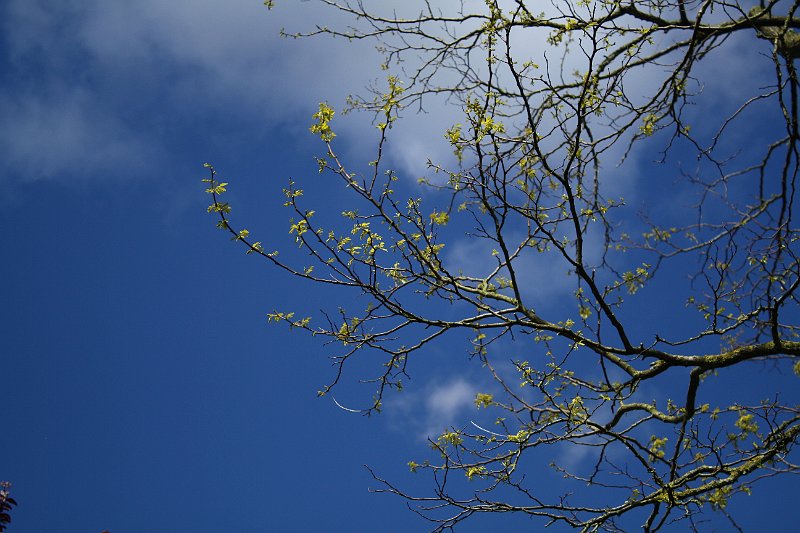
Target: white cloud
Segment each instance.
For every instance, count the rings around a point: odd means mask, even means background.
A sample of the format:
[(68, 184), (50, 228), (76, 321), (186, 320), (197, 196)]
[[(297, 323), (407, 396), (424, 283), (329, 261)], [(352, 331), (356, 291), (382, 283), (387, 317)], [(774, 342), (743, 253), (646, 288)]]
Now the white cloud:
[(463, 379), (458, 379), (449, 383), (435, 387), (427, 394), (426, 405), (429, 418), (441, 422), (445, 425), (451, 424), (460, 413), (464, 409), (472, 404), (476, 393), (474, 387)]
[(568, 440), (558, 447), (558, 454), (555, 463), (560, 467), (573, 472), (584, 463), (585, 460), (589, 458), (595, 459), (599, 448), (591, 445), (600, 442), (595, 438), (595, 442), (590, 444), (579, 444)]
[(378, 58), (369, 59), (372, 43), (354, 44), (326, 39), (288, 40), (278, 37), (280, 25), (300, 26), (300, 20), (320, 20), (317, 3), (299, 3), (281, 17), (268, 12), (260, 2), (242, 0), (226, 2), (200, 0), (112, 2), (90, 0), (49, 5), (43, 0), (12, 0), (0, 8), (8, 60), (14, 69), (8, 74), (10, 81), (0, 91), (0, 119), (11, 125), (0, 138), (5, 156), (3, 164), (18, 181), (70, 175), (79, 162), (82, 176), (104, 176), (127, 165), (145, 146), (161, 146), (163, 157), (173, 139), (165, 139), (146, 122), (156, 122), (182, 134), (185, 123), (212, 110), (249, 125), (262, 124), (305, 134), (317, 101), (342, 102), (349, 91), (367, 84), (367, 75), (378, 71)]
[[(16, 68), (10, 79), (19, 82), (0, 89), (4, 118), (13, 120), (20, 131), (37, 131), (37, 142), (5, 137), (4, 147), (18, 174), (34, 169), (38, 176), (68, 170), (79, 159), (107, 157), (111, 167), (116, 156), (126, 163), (132, 150), (125, 146), (159, 144), (153, 132), (130, 127), (122, 117), (131, 97), (153, 102), (143, 112), (160, 114), (166, 120), (182, 120), (181, 112), (228, 111), (233, 119), (266, 124), (304, 136), (317, 101), (328, 100), (339, 109), (347, 93), (358, 92), (371, 81), (383, 82), (374, 41), (351, 41), (325, 37), (295, 40), (279, 38), (279, 29), (307, 30), (322, 22), (332, 27), (346, 27), (352, 20), (319, 2), (281, 1), (273, 12), (265, 9), (260, 0), (171, 0), (139, 0), (120, 2), (97, 0), (66, 0), (55, 4), (42, 0), (9, 0), (0, 9), (8, 58)], [(463, 122), (460, 110), (440, 97), (427, 100), (425, 114), (410, 108), (391, 134), (387, 150), (391, 163), (412, 179), (428, 173), (425, 162), (453, 163), (451, 150), (443, 138), (443, 131), (456, 122)], [(337, 123), (341, 147), (360, 164), (372, 158), (376, 136), (363, 134), (371, 129), (366, 116), (351, 115)], [(729, 59), (724, 48), (714, 53), (726, 59), (710, 63), (713, 85), (735, 93), (740, 85), (729, 80), (742, 78), (733, 67), (742, 47), (736, 44)], [(546, 32), (515, 32), (514, 48), (536, 60), (552, 47), (545, 44)], [(621, 181), (629, 199), (637, 165), (635, 159), (625, 168), (604, 173), (607, 186)], [(368, 8), (408, 14), (419, 12), (424, 3), (390, 0), (368, 3)], [(643, 70), (628, 79), (635, 85), (654, 84), (659, 80)], [(485, 11), (483, 1), (469, 0), (464, 10)], [(41, 143), (54, 147), (43, 161), (36, 160)], [(457, 74), (443, 71), (436, 84), (445, 85)], [(36, 75), (37, 91), (19, 84)], [(580, 54), (568, 57), (567, 71), (577, 66)], [(99, 140), (107, 146), (102, 152), (95, 149)], [(60, 92), (73, 101), (59, 102)], [(402, 67), (413, 68), (414, 56)], [(77, 127), (75, 136), (68, 133), (70, 125)]]
[[(569, 267), (564, 259), (559, 256), (557, 251), (542, 253), (529, 249), (513, 261), (514, 268), (519, 288), (523, 296), (531, 299), (530, 305), (541, 311), (543, 306), (557, 307), (564, 302), (562, 298), (576, 289), (576, 278), (567, 275)], [(445, 250), (445, 266), (455, 273), (461, 271), (464, 275), (484, 278), (495, 268), (497, 263), (491, 252), (498, 246), (485, 239), (465, 238), (449, 243)], [(517, 244), (512, 235), (505, 236), (512, 247)]]
[(110, 177), (122, 167), (142, 169), (141, 161), (146, 159), (153, 153), (144, 136), (129, 129), (112, 115), (104, 114), (94, 106), (91, 95), (77, 89), (65, 89), (63, 93), (43, 96), (24, 95), (14, 98), (0, 96), (0, 120), (5, 126), (0, 132), (0, 151), (6, 155), (3, 164), (10, 167), (14, 181), (29, 181), (51, 178), (67, 168), (78, 178), (95, 172), (101, 172)]
[(474, 407), (474, 400), (478, 390), (477, 386), (463, 377), (457, 377), (445, 382), (432, 382), (418, 390), (407, 389), (401, 394), (390, 397), (387, 407), (387, 412), (393, 423), (401, 430), (410, 431), (421, 439), (434, 439), (450, 426), (462, 427), (469, 423), (468, 411)]

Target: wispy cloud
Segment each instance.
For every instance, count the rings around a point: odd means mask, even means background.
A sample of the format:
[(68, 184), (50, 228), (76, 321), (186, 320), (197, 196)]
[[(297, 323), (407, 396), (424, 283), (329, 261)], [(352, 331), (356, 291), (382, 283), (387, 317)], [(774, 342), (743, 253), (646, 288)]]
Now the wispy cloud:
[(10, 178), (15, 181), (31, 181), (51, 178), (66, 170), (79, 177), (100, 173), (111, 178), (122, 169), (141, 169), (139, 162), (148, 157), (154, 150), (145, 137), (129, 128), (112, 114), (105, 114), (94, 105), (92, 97), (84, 91), (77, 89), (66, 89), (60, 94), (36, 95), (28, 94), (13, 98), (6, 95), (0, 96), (0, 120), (5, 126), (0, 133), (0, 151), (6, 155), (2, 164), (11, 174)]
[(43, 0), (11, 0), (0, 8), (4, 45), (0, 52), (7, 69), (0, 93), (0, 119), (8, 126), (0, 137), (5, 174), (17, 181), (71, 176), (79, 163), (83, 178), (121, 175), (136, 154), (161, 159), (161, 165), (168, 163), (172, 145), (192, 140), (191, 121), (213, 113), (229, 121), (251, 126), (263, 124), (305, 134), (317, 101), (343, 102), (348, 91), (367, 84), (368, 76), (376, 72), (379, 61), (371, 46), (319, 39), (293, 41), (279, 38), (280, 25), (302, 26), (301, 21), (320, 20), (318, 3), (300, 3), (277, 18), (258, 3), (242, 0), (223, 3), (209, 0), (110, 2), (91, 0), (51, 5)]
[(461, 376), (445, 382), (433, 382), (418, 390), (406, 390), (400, 395), (393, 396), (386, 408), (394, 426), (403, 431), (410, 431), (421, 439), (435, 438), (450, 426), (463, 426), (469, 422), (468, 411), (474, 407), (474, 400), (479, 387)]
[[(554, 302), (554, 297), (563, 297), (575, 290), (575, 278), (567, 275), (569, 265), (554, 252), (540, 253), (531, 249), (517, 258), (513, 264), (519, 288), (523, 296), (531, 298), (533, 302)], [(461, 271), (466, 275), (477, 277), (486, 277), (496, 266), (497, 262), (491, 251), (498, 246), (487, 240), (463, 238), (448, 244), (445, 255), (445, 266), (455, 271)], [(517, 243), (507, 236), (510, 243)]]
[[(317, 101), (327, 100), (340, 108), (347, 94), (359, 91), (373, 80), (382, 83), (375, 43), (323, 37), (297, 40), (279, 38), (279, 29), (309, 30), (319, 21), (342, 28), (353, 21), (317, 2), (284, 2), (271, 12), (254, 0), (195, 0), (112, 2), (97, 0), (70, 0), (53, 4), (44, 0), (9, 0), (0, 7), (4, 59), (10, 70), (0, 91), (0, 117), (18, 132), (3, 134), (6, 173), (27, 180), (69, 175), (77, 160), (86, 162), (84, 176), (104, 176), (127, 165), (133, 153), (150, 148), (151, 157), (168, 157), (173, 139), (138, 117), (157, 115), (171, 133), (183, 136), (183, 127), (193, 117), (216, 111), (232, 120), (283, 127), (289, 133), (304, 135)], [(453, 164), (452, 153), (442, 134), (452, 124), (463, 121), (460, 110), (442, 99), (430, 98), (422, 115), (409, 108), (391, 133), (387, 151), (391, 163), (412, 179), (427, 174), (426, 161)], [(340, 146), (361, 163), (371, 159), (376, 137), (363, 134), (369, 117), (352, 115), (338, 122)], [(725, 98), (734, 98), (741, 81), (735, 69), (720, 66), (737, 63), (735, 56), (702, 68), (723, 69), (710, 77), (715, 85), (726, 87)], [(513, 45), (528, 59), (535, 59), (547, 49), (544, 32), (516, 32)], [(636, 173), (636, 162), (605, 174), (604, 187), (620, 182), (630, 200), (632, 180), (624, 177)], [(419, 12), (420, 3), (396, 0), (385, 1), (373, 8), (405, 15)], [(633, 85), (652, 83), (646, 72), (632, 74)], [(470, 0), (464, 9), (480, 12), (486, 8), (481, 1)], [(445, 86), (449, 78), (458, 75), (443, 70), (438, 83)], [(411, 56), (403, 68), (414, 68)], [(742, 52), (739, 47), (731, 47), (733, 54)], [(728, 83), (736, 75), (738, 83)]]

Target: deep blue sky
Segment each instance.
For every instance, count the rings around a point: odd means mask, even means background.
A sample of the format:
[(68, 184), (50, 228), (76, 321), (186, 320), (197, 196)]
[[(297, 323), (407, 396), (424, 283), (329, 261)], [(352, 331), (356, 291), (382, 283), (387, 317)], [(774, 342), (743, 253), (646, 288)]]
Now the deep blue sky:
[[(207, 213), (203, 163), (212, 160), (233, 184), (230, 198), (255, 227), (284, 235), (288, 218), (279, 193), (290, 176), (317, 173), (313, 155), (320, 145), (307, 129), (318, 100), (342, 101), (348, 88), (311, 83), (347, 69), (357, 89), (366, 82), (354, 65), (376, 68), (378, 58), (349, 57), (328, 43), (297, 44), (277, 38), (279, 28), (306, 15), (296, 9), (275, 21), (259, 2), (53, 2), (24, 0), (0, 4), (0, 83), (1, 223), (6, 227), (0, 276), (5, 280), (0, 385), (4, 405), (0, 438), (0, 479), (10, 481), (19, 506), (13, 510), (11, 532), (274, 531), (409, 531), (421, 524), (397, 499), (368, 494), (375, 485), (363, 465), (368, 463), (390, 478), (408, 477), (406, 463), (424, 444), (423, 431), (431, 424), (442, 430), (449, 413), (413, 413), (369, 419), (344, 412), (315, 394), (333, 375), (320, 343), (266, 323), (266, 314), (296, 299), (320, 309), (322, 293), (282, 277), (231, 243)], [(455, 409), (463, 409), (475, 394), (459, 382), (444, 378), (440, 384), (456, 391)], [(322, 65), (323, 50), (339, 57)]]
[[(367, 492), (377, 486), (362, 465), (370, 464), (383, 476), (414, 487), (405, 462), (425, 452), (424, 435), (470, 419), (479, 368), (457, 354), (458, 370), (416, 377), (405, 399), (387, 403), (387, 413), (370, 419), (344, 412), (315, 394), (333, 372), (318, 341), (266, 323), (266, 313), (300, 304), (311, 310), (335, 306), (337, 293), (293, 281), (231, 243), (206, 212), (202, 163), (212, 161), (231, 185), (229, 200), (252, 231), (289, 239), (280, 191), (290, 176), (317, 179), (313, 155), (323, 150), (307, 129), (318, 100), (340, 101), (378, 73), (379, 60), (368, 46), (322, 41), (289, 42), (277, 38), (278, 28), (314, 19), (320, 12), (304, 2), (269, 14), (260, 1), (138, 0), (134, 2), (6, 0), (0, 4), (0, 193), (3, 234), (0, 381), (3, 412), (0, 433), (0, 479), (13, 482), (12, 533), (44, 532), (301, 531), (418, 531), (426, 528), (398, 499)], [(434, 111), (423, 128), (400, 132), (388, 155), (411, 176), (424, 166), (426, 156), (446, 156), (449, 148), (431, 143), (448, 124)], [(798, 489), (789, 481), (762, 485), (737, 515), (743, 524), (787, 523), (799, 515), (775, 496)], [(365, 161), (375, 130), (355, 116), (340, 129), (342, 152)], [(453, 354), (441, 347), (431, 350), (429, 367), (451, 368)], [(335, 207), (340, 197), (316, 195)], [(344, 390), (347, 402), (366, 398)], [(463, 530), (480, 530), (487, 523), (479, 521)], [(511, 523), (501, 516), (493, 526)]]

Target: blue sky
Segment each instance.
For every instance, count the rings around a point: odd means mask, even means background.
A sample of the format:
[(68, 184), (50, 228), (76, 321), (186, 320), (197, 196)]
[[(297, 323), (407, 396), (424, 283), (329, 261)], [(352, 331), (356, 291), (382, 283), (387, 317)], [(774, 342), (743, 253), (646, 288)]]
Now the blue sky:
[[(317, 173), (313, 155), (320, 145), (307, 129), (318, 100), (342, 101), (349, 88), (339, 81), (344, 71), (356, 90), (379, 61), (368, 46), (355, 52), (320, 41), (292, 42), (278, 38), (279, 27), (304, 19), (311, 6), (298, 6), (278, 20), (257, 1), (24, 2), (3, 2), (0, 44), (0, 140), (5, 258), (0, 269), (6, 282), (2, 319), (4, 335), (0, 389), (6, 405), (0, 442), (0, 478), (11, 480), (17, 501), (11, 531), (115, 532), (204, 531), (413, 530), (420, 522), (396, 499), (368, 494), (372, 483), (364, 463), (393, 478), (407, 476), (407, 463), (430, 425), (440, 431), (452, 414), (470, 403), (475, 394), (465, 377), (430, 381), (399, 415), (369, 419), (346, 413), (315, 393), (332, 375), (320, 343), (266, 323), (266, 313), (298, 298), (318, 309), (327, 303), (314, 288), (294, 283), (243, 252), (218, 231), (206, 211), (203, 162), (212, 161), (235, 183), (231, 197), (258, 228), (285, 231), (288, 215), (281, 206), (280, 191), (290, 176)], [(445, 403), (424, 413), (413, 412), (429, 393)]]
[[(318, 101), (339, 102), (377, 76), (380, 59), (367, 43), (280, 40), (277, 31), (326, 16), (312, 3), (298, 2), (269, 13), (258, 0), (82, 1), (6, 0), (0, 5), (0, 191), (4, 257), (0, 267), (4, 288), (0, 392), (4, 407), (0, 440), (0, 480), (9, 480), (19, 506), (13, 510), (11, 532), (324, 531), (418, 531), (426, 528), (399, 500), (367, 491), (377, 486), (363, 465), (411, 488), (425, 483), (409, 473), (405, 462), (426, 451), (425, 436), (470, 419), (480, 380), (479, 365), (456, 359), (446, 346), (434, 347), (406, 395), (389, 401), (385, 413), (373, 419), (347, 413), (316, 394), (333, 372), (319, 341), (265, 323), (267, 313), (297, 304), (312, 310), (335, 306), (340, 293), (293, 281), (229, 242), (206, 213), (202, 163), (212, 161), (232, 188), (228, 199), (251, 228), (291, 243), (280, 191), (289, 177), (317, 176), (313, 156), (323, 149), (307, 129)], [(406, 174), (416, 177), (429, 157), (447, 158), (450, 150), (439, 141), (449, 119), (447, 111), (433, 110), (397, 132), (388, 157)], [(768, 495), (797, 489), (788, 481), (763, 485), (737, 516), (743, 524), (765, 524), (764, 508), (777, 525), (799, 516)], [(366, 117), (350, 116), (339, 128), (342, 152), (363, 164), (376, 138)], [(366, 399), (357, 389), (344, 389), (338, 399), (356, 407)], [(312, 191), (309, 199), (337, 206), (346, 198)], [(462, 530), (480, 530), (488, 523), (480, 520)], [(492, 527), (513, 523), (500, 516)]]

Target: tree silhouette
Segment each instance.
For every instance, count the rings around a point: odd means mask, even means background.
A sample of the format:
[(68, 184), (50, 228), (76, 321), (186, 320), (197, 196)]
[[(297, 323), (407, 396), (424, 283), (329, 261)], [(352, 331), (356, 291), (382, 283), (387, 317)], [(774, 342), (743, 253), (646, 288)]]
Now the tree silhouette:
[(0, 482), (0, 532), (6, 530), (7, 526), (11, 521), (11, 517), (10, 512), (13, 507), (17, 505), (16, 501), (10, 496), (10, 490), (11, 484), (8, 482)]

